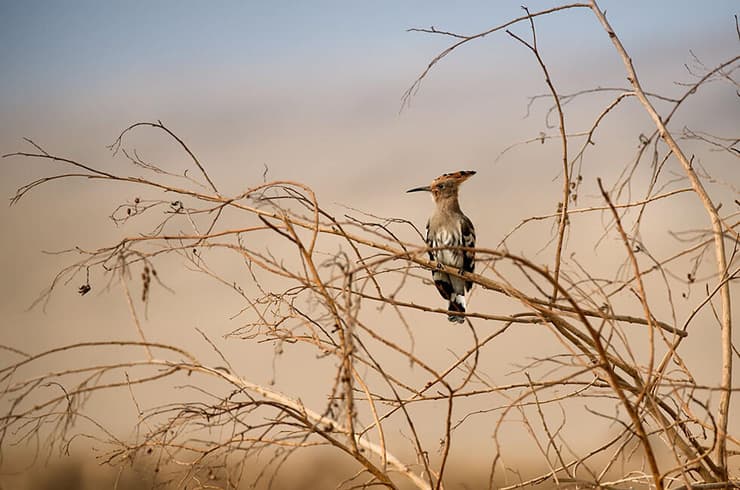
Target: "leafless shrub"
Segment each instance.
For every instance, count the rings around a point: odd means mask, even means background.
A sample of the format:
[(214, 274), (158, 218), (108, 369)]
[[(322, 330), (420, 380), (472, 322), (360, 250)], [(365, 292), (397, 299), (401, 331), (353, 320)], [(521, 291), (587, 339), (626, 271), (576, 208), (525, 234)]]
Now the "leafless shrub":
[[(5, 346), (11, 359), (0, 371), (4, 407), (0, 436), (3, 451), (16, 444), (39, 443), (64, 449), (84, 424), (86, 437), (96, 438), (109, 449), (104, 461), (121, 467), (147, 454), (168, 476), (159, 481), (189, 488), (229, 488), (274, 477), (292, 454), (306, 447), (327, 446), (354, 459), (360, 471), (344, 487), (412, 485), (419, 488), (443, 488), (451, 453), (466, 445), (454, 435), (463, 424), (478, 423), (493, 435), (489, 483), (514, 488), (548, 482), (564, 487), (724, 488), (740, 485), (736, 470), (740, 439), (731, 433), (733, 381), (731, 283), (738, 278), (738, 200), (724, 207), (706, 188), (711, 177), (680, 147), (679, 138), (706, 143), (708, 149), (738, 156), (737, 137), (718, 137), (687, 128), (676, 134), (668, 127), (678, 107), (713, 79), (734, 84), (740, 56), (697, 74), (682, 97), (672, 98), (644, 92), (629, 56), (595, 1), (529, 13), (482, 33), (470, 37), (431, 28), (418, 31), (451, 37), (455, 42), (432, 61), (404, 97), (405, 104), (439, 60), (466, 44), (522, 22), (530, 28), (527, 36), (505, 31), (532, 56), (544, 75), (558, 134), (531, 138), (530, 143), (557, 137), (561, 151), (563, 193), (556, 213), (525, 218), (495, 247), (476, 248), (481, 273), (466, 275), (484, 295), (509, 297), (508, 312), (473, 308), (466, 316), (469, 348), (442, 370), (414, 351), (413, 311), (445, 316), (445, 309), (414, 302), (404, 293), (411, 283), (427, 280), (427, 270), (441, 265), (430, 262), (412, 224), (402, 218), (330, 214), (310, 188), (298, 182), (275, 181), (258, 184), (235, 196), (224, 196), (190, 148), (161, 122), (133, 124), (110, 147), (145, 176), (128, 176), (52, 154), (29, 139), (32, 150), (4, 156), (60, 163), (68, 170), (22, 185), (12, 201), (53, 180), (114, 181), (160, 194), (158, 200), (135, 198), (118, 206), (110, 217), (118, 223), (133, 222), (161, 210), (165, 216), (154, 229), (95, 250), (76, 250), (83, 258), (60, 272), (40, 300), (45, 301), (58, 286), (77, 280), (84, 295), (104, 278), (118, 283), (130, 307), (139, 341), (85, 341), (30, 355)], [(305, 345), (335, 366), (324, 407), (308, 407), (299, 399), (253, 381), (236, 369), (204, 332), (203, 337), (223, 362), (211, 366), (173, 343), (150, 342), (139, 319), (130, 285), (140, 274), (144, 304), (151, 286), (160, 284), (159, 262), (165, 255), (179, 256), (188, 267), (202, 272), (243, 298), (245, 324), (230, 336), (255, 341)], [(615, 95), (587, 129), (573, 133), (566, 125), (566, 103), (589, 92), (561, 96), (538, 47), (536, 18), (575, 8), (590, 9), (623, 60), (629, 87), (598, 89)], [(639, 136), (638, 152), (615, 183), (584, 183), (579, 169), (599, 147), (593, 142), (600, 125), (627, 99), (637, 99), (656, 126), (652, 134)], [(132, 440), (117, 438), (85, 411), (86, 400), (112, 390), (130, 390), (153, 383), (188, 386), (186, 400), (140, 410)], [(560, 352), (522, 366), (520, 383), (497, 386), (479, 367), (484, 348), (510, 329), (534, 325), (548, 329)], [(690, 192), (707, 216), (708, 229), (674, 233), (676, 249), (665, 257), (656, 257), (641, 238), (641, 219), (651, 207)], [(581, 236), (571, 220), (590, 213), (603, 218), (603, 235), (593, 240), (616, 239), (623, 245), (624, 262), (608, 277), (598, 276), (566, 253), (569, 241)], [(712, 327), (697, 319), (713, 318), (721, 332), (722, 367), (716, 387), (697, 383), (681, 347)], [(126, 144), (134, 130), (158, 130), (181, 146), (195, 170), (176, 175), (142, 158)], [(523, 438), (528, 436), (548, 471), (533, 478), (513, 478), (499, 437), (503, 424), (516, 419)], [(545, 266), (507, 251), (507, 242), (537, 221), (554, 222), (551, 259)], [(580, 423), (570, 412), (575, 406), (585, 407), (618, 431), (582, 450), (569, 445), (565, 430)], [(422, 440), (413, 408), (422, 405), (444, 420), (439, 449)], [(221, 276), (210, 264), (219, 250), (233, 255), (250, 281), (249, 291)], [(87, 350), (125, 349), (126, 362), (75, 363)], [(26, 369), (61, 352), (75, 355), (57, 370), (27, 377)], [(686, 286), (706, 293), (692, 296), (688, 315), (681, 315), (674, 302)], [(601, 205), (583, 208), (575, 206), (586, 185), (601, 196)], [(268, 455), (261, 473), (245, 477), (245, 463), (253, 454)], [(636, 167), (651, 167), (650, 182), (636, 199)], [(274, 256), (266, 240), (283, 240), (293, 252)], [(404, 431), (408, 448), (389, 443), (388, 428)], [(390, 322), (405, 328), (408, 338), (400, 341), (381, 326)], [(652, 101), (667, 103), (671, 107), (661, 115)], [(472, 398), (487, 408), (467, 409)], [(706, 267), (714, 249), (713, 270)]]

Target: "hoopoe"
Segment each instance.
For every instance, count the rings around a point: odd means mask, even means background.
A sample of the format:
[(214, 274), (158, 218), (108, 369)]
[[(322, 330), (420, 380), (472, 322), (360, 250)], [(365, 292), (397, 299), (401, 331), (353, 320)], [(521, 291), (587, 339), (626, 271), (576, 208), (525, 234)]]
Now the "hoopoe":
[[(460, 208), (458, 198), (459, 186), (477, 172), (473, 171), (460, 171), (445, 174), (435, 179), (430, 186), (417, 187), (406, 192), (430, 191), (437, 207), (426, 225), (426, 244), (430, 248), (429, 253), (430, 260), (467, 272), (473, 272), (475, 255), (473, 250), (461, 250), (455, 247), (474, 247), (476, 238), (473, 224)], [(459, 277), (453, 276), (441, 270), (434, 270), (432, 274), (435, 285), (443, 298), (449, 301), (448, 321), (462, 323), (466, 320), (457, 313), (466, 311), (465, 293), (471, 289), (472, 283)]]

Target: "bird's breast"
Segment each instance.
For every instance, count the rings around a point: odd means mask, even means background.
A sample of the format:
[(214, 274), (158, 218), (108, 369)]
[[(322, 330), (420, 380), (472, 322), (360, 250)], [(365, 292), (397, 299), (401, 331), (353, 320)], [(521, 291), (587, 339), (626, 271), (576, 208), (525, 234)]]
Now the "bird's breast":
[(463, 265), (463, 255), (462, 251), (455, 249), (448, 249), (443, 247), (460, 247), (462, 242), (460, 233), (456, 233), (448, 228), (440, 228), (430, 233), (430, 246), (435, 249), (440, 248), (440, 250), (433, 250), (432, 254), (437, 261), (449, 266), (461, 268)]

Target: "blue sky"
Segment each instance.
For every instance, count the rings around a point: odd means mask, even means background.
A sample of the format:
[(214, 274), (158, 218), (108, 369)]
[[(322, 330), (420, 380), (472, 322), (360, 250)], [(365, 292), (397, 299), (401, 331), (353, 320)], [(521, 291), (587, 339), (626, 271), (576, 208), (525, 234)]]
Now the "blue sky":
[[(94, 157), (124, 127), (137, 120), (164, 120), (229, 173), (237, 162), (259, 168), (268, 163), (283, 178), (309, 178), (306, 167), (341, 178), (363, 180), (369, 172), (393, 172), (412, 157), (427, 162), (431, 173), (447, 171), (451, 158), (489, 164), (500, 149), (540, 131), (540, 119), (521, 122), (528, 97), (545, 90), (541, 74), (529, 52), (502, 32), (467, 45), (437, 65), (410, 108), (399, 116), (401, 95), (431, 59), (451, 41), (445, 37), (406, 31), (412, 27), (429, 27), (473, 34), (523, 14), (518, 1), (434, 2), (195, 2), (191, 1), (127, 2), (76, 1), (64, 2), (0, 2), (0, 149), (15, 151), (27, 136), (79, 157)], [(683, 65), (691, 62), (690, 48), (711, 66), (738, 51), (733, 17), (736, 2), (642, 1), (600, 2), (636, 63), (646, 89), (672, 94), (681, 90), (673, 81), (690, 79)], [(536, 19), (540, 45), (559, 91), (564, 93), (594, 86), (624, 85), (625, 77), (621, 63), (600, 26), (587, 9), (578, 9)], [(732, 121), (737, 110), (722, 103), (701, 118)], [(548, 8), (558, 2), (544, 1), (530, 5), (532, 11)], [(529, 35), (526, 24), (513, 28), (520, 34)], [(355, 165), (338, 174), (350, 157)], [(572, 128), (579, 125), (573, 110)]]
[[(82, 85), (108, 82), (133, 71), (149, 77), (174, 75), (197, 80), (225, 76), (251, 72), (258, 76), (273, 73), (276, 66), (296, 76), (313, 64), (340, 69), (348, 64), (381, 66), (390, 58), (398, 64), (412, 63), (415, 68), (423, 66), (427, 55), (443, 41), (421, 34), (405, 33), (406, 28), (434, 26), (466, 33), (474, 33), (520, 13), (519, 2), (467, 2), (451, 7), (450, 2), (175, 2), (103, 2), (95, 1), (31, 2), (3, 2), (0, 8), (0, 63), (3, 68), (2, 99), (29, 93), (15, 90), (33, 88), (41, 94), (59, 84)], [(730, 34), (734, 2), (729, 1), (697, 2), (693, 1), (655, 2), (602, 2), (616, 28), (624, 38), (638, 43), (658, 39), (666, 40), (718, 35), (723, 30)], [(557, 42), (564, 44), (583, 38), (583, 30), (595, 31), (594, 22), (585, 22), (586, 11), (561, 15), (557, 21), (542, 20), (540, 28), (546, 40), (549, 27), (557, 25)], [(555, 2), (537, 2), (530, 6), (533, 11)]]

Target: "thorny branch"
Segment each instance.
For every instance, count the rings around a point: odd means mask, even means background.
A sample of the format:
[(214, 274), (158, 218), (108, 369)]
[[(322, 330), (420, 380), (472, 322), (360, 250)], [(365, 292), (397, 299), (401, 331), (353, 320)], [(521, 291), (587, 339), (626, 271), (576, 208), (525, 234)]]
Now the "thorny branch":
[(723, 390), (720, 398), (718, 420), (717, 460), (723, 479), (727, 480), (727, 433), (732, 383), (732, 320), (729, 277), (723, 226), (717, 207), (713, 202), (689, 160), (642, 89), (636, 72), (631, 60), (624, 47), (595, 1), (590, 0), (592, 10), (606, 31), (623, 61), (628, 75), (628, 79), (641, 103), (655, 124), (660, 136), (683, 168), (695, 192), (701, 201), (711, 222), (714, 240), (717, 272), (717, 280), (724, 285), (720, 289), (721, 304), (722, 358), (721, 383)]
[(552, 81), (551, 76), (537, 46), (537, 37), (534, 20), (527, 7), (522, 7), (529, 17), (532, 36), (531, 44), (509, 30), (505, 32), (528, 48), (534, 55), (544, 75), (546, 84), (552, 96), (558, 115), (558, 128), (560, 136), (562, 149), (562, 159), (563, 193), (559, 208), (560, 213), (557, 236), (553, 274), (555, 285), (552, 295), (552, 303), (557, 301), (557, 284), (559, 280), (562, 254), (567, 222), (567, 216), (570, 199), (571, 185), (568, 150), (568, 140), (564, 114), (559, 96)]

